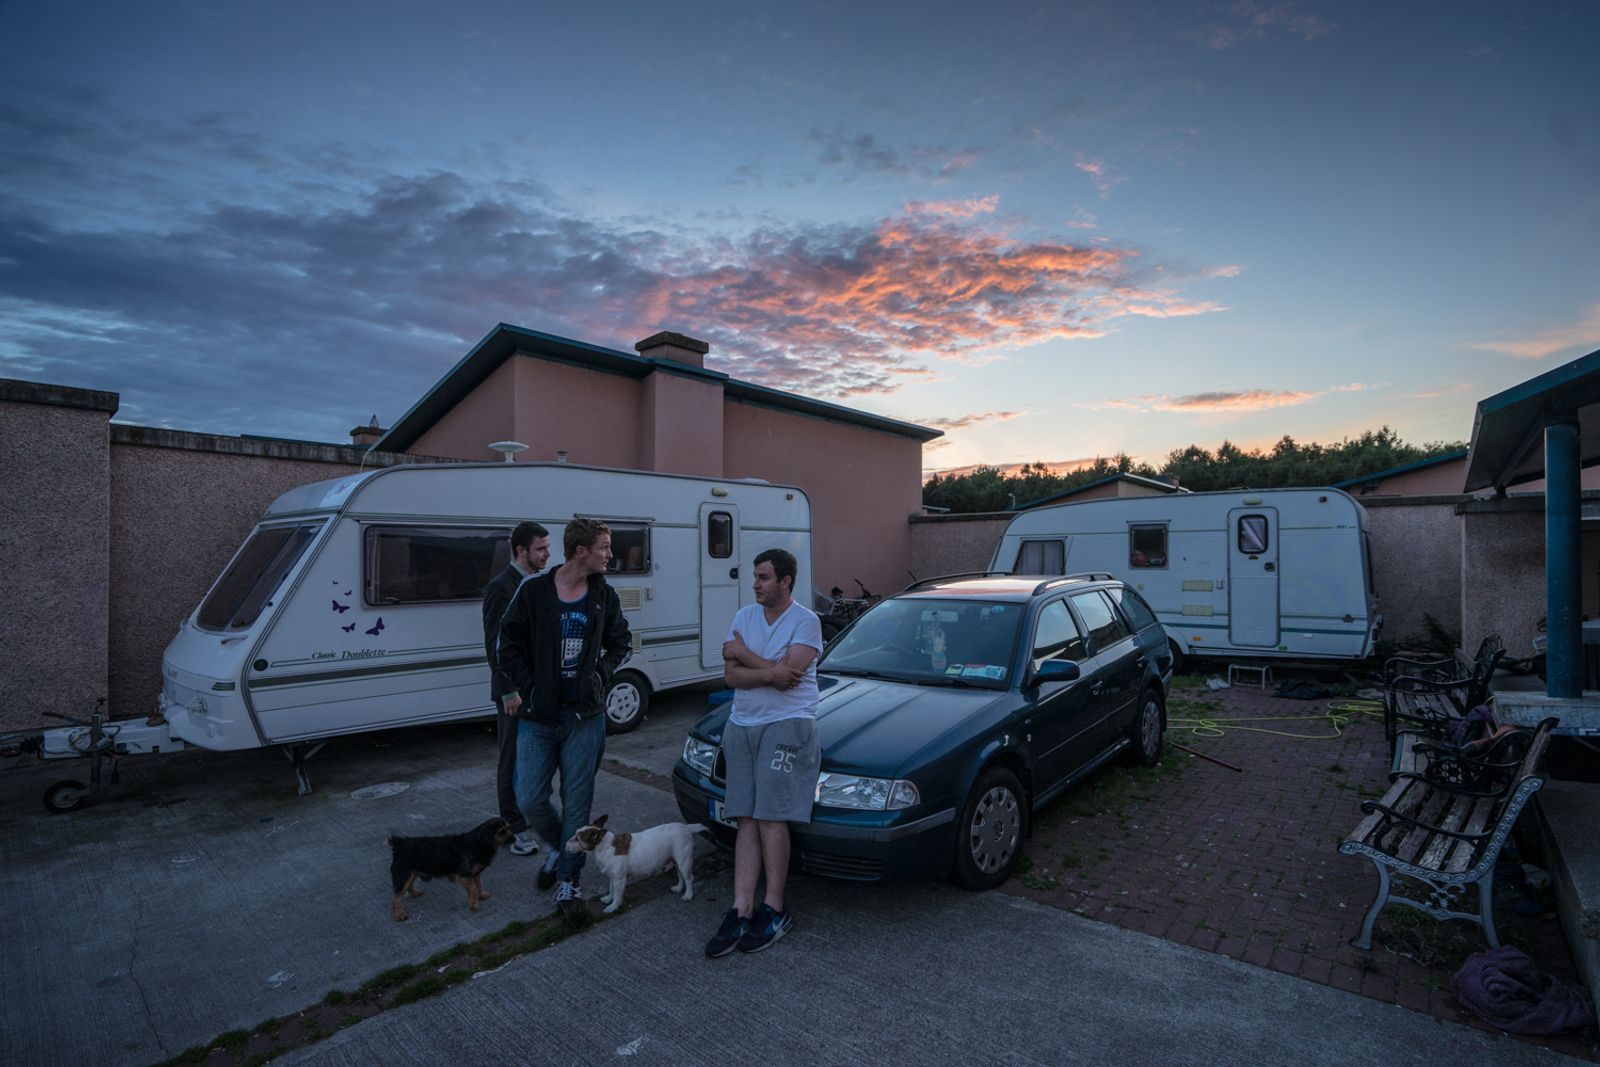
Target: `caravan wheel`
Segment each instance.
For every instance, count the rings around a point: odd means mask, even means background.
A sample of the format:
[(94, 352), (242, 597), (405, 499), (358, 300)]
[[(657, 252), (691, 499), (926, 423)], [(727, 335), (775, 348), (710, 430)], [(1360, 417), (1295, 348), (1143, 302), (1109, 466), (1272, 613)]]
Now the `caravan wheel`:
[(56, 814), (69, 812), (79, 807), (89, 792), (89, 788), (77, 780), (61, 780), (49, 787), (43, 796), (43, 802), (47, 810)]
[(638, 727), (643, 720), (648, 709), (651, 690), (649, 684), (643, 676), (633, 671), (621, 671), (614, 678), (606, 696), (606, 731), (609, 735), (629, 732)]

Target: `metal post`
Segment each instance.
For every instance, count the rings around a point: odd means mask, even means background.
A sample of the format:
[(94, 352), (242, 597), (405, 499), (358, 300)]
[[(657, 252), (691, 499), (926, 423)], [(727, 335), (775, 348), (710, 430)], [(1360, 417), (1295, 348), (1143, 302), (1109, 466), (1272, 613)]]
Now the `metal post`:
[(1582, 629), (1581, 625), (1580, 480), (1579, 427), (1574, 423), (1548, 425), (1545, 432), (1546, 515), (1547, 696), (1558, 698), (1576, 698), (1582, 695), (1583, 680)]

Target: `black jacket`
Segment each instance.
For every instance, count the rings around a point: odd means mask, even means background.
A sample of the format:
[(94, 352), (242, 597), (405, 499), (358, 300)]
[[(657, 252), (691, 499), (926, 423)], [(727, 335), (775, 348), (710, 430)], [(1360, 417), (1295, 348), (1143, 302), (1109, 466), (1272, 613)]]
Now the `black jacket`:
[(500, 621), (515, 592), (523, 580), (523, 574), (515, 567), (510, 565), (485, 586), (482, 610), (486, 655), (491, 673), (491, 697), (496, 699), (512, 691), (511, 684), (499, 667), (497, 653)]
[[(554, 722), (558, 720), (560, 683), (560, 607), (553, 570), (521, 583), (501, 618), (497, 655), (500, 670), (523, 699), (517, 717), (534, 721)], [(605, 692), (615, 671), (631, 653), (631, 635), (616, 592), (600, 573), (589, 576), (588, 622), (578, 674), (578, 713), (582, 718), (603, 713)]]

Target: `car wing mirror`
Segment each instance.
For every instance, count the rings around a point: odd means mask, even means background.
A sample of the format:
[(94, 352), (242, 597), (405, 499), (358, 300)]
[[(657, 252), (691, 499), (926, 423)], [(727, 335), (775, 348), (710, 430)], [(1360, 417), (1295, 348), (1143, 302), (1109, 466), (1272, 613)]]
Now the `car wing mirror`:
[(1051, 659), (1041, 664), (1034, 676), (1035, 684), (1049, 681), (1073, 681), (1081, 677), (1081, 669), (1077, 662), (1069, 660)]

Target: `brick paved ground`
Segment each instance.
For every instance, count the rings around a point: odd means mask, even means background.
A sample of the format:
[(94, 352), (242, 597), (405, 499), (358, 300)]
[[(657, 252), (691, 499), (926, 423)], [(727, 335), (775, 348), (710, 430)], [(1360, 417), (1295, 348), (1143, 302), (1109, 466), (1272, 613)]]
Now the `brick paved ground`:
[[(1371, 861), (1339, 854), (1336, 847), (1360, 820), (1359, 802), (1387, 789), (1388, 755), (1380, 719), (1358, 715), (1336, 736), (1326, 716), (1328, 702), (1281, 699), (1254, 688), (1206, 690), (1199, 677), (1180, 678), (1168, 713), (1172, 719), (1323, 715), (1317, 720), (1237, 723), (1220, 737), (1194, 733), (1175, 720), (1162, 766), (1152, 770), (1104, 769), (1041, 812), (1020, 871), (1003, 889), (1035, 901), (1457, 1022), (1480, 1025), (1450, 994), (1450, 977), (1468, 955), (1485, 947), (1475, 924), (1440, 923), (1402, 906), (1390, 906), (1379, 919), (1373, 952), (1350, 947), (1378, 884)], [(1509, 910), (1515, 894), (1499, 886), (1495, 919), (1503, 942), (1523, 949), (1551, 974), (1576, 981), (1576, 968), (1555, 917), (1522, 917)], [(1561, 1052), (1600, 1061), (1593, 1034), (1537, 1041)], [(1174, 749), (1172, 742), (1242, 767), (1240, 773)], [(1240, 725), (1312, 735), (1312, 741), (1246, 731)]]

